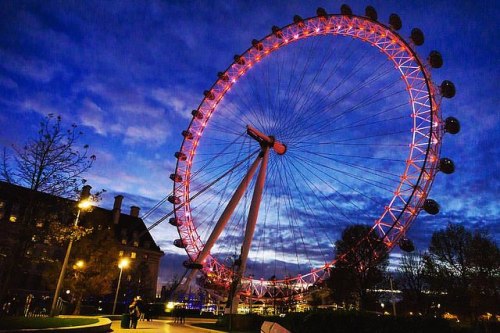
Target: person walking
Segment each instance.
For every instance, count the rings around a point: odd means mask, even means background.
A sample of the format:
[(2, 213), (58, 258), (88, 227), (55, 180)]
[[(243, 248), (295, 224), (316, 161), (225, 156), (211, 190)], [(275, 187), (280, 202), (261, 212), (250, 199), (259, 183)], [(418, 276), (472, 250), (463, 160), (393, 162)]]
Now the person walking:
[(178, 323), (179, 319), (179, 310), (178, 305), (176, 305), (173, 310), (172, 314), (174, 318), (174, 324)]
[(136, 329), (137, 327), (138, 320), (141, 314), (139, 306), (137, 300), (137, 298), (134, 298), (134, 299), (130, 305), (129, 304), (130, 324), (130, 328), (132, 329)]
[(179, 310), (180, 310), (179, 317), (180, 317), (179, 319), (181, 324), (184, 324), (185, 322), (186, 312), (186, 308), (183, 306), (181, 306)]
[(144, 302), (141, 297), (142, 296), (137, 296), (136, 299), (136, 303), (139, 309), (140, 314), (139, 319), (140, 320), (144, 321), (145, 315), (145, 307)]

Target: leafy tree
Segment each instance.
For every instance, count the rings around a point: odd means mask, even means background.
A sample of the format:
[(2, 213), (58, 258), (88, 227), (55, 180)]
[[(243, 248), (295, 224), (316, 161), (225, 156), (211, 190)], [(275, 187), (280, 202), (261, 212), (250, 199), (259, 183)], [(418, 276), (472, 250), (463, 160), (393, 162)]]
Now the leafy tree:
[(131, 268), (129, 272), (130, 277), (130, 281), (124, 282), (124, 288), (129, 292), (132, 297), (136, 296), (140, 296), (147, 301), (154, 301), (149, 299), (148, 295), (154, 295), (155, 293), (153, 289), (155, 285), (155, 281), (151, 281), (148, 264), (143, 261), (136, 266)]
[(431, 288), (435, 291), (445, 293), (443, 303), (457, 314), (474, 319), (483, 311), (498, 312), (500, 279), (500, 251), (497, 245), (486, 234), (479, 231), (472, 232), (457, 224), (449, 224), (446, 229), (433, 233), (428, 253), (425, 257), (425, 273)]
[(374, 233), (370, 233), (370, 227), (362, 225), (353, 225), (346, 228), (343, 232), (340, 240), (335, 243), (337, 263), (331, 271), (331, 275), (327, 285), (331, 288), (334, 300), (338, 303), (358, 304), (360, 309), (367, 309), (372, 301), (372, 296), (368, 291), (384, 281), (384, 276), (388, 263), (388, 256), (380, 240)]
[(426, 299), (424, 292), (426, 285), (424, 271), (425, 266), (424, 263), (424, 258), (422, 253), (417, 253), (413, 252), (409, 253), (405, 252), (402, 257), (400, 265), (398, 268), (399, 275), (398, 284), (403, 293), (404, 301), (412, 311), (416, 311), (424, 313), (427, 308)]
[(307, 303), (314, 308), (316, 308), (321, 305), (330, 304), (331, 302), (331, 292), (327, 289), (329, 288), (313, 288), (308, 294), (307, 299)]
[[(86, 296), (105, 296), (114, 293), (113, 283), (118, 277), (118, 256), (119, 250), (116, 242), (114, 239), (114, 233), (112, 228), (105, 224), (98, 224), (100, 221), (84, 221), (88, 236), (80, 238), (75, 241), (71, 255), (72, 261), (69, 265), (63, 283), (65, 287), (73, 291), (75, 304), (74, 314), (79, 314), (82, 301)], [(53, 262), (50, 268), (45, 271), (43, 276), (45, 284), (48, 289), (55, 289), (55, 282), (57, 281), (61, 267), (61, 262)], [(78, 260), (82, 262), (81, 266), (77, 265)], [(65, 238), (60, 240), (64, 243), (67, 239)], [(90, 228), (87, 227), (94, 224), (94, 227)]]

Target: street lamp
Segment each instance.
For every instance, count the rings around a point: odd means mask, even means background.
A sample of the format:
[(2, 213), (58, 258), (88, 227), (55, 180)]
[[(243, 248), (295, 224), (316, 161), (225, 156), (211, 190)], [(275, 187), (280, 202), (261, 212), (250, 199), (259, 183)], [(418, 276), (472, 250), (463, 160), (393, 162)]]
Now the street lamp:
[[(231, 284), (228, 295), (229, 309), (229, 324), (228, 326), (229, 332), (232, 332), (232, 327), (233, 307), (233, 303), (238, 296), (237, 293), (237, 288), (240, 281), (235, 275), (236, 270), (236, 266), (241, 265), (241, 260), (240, 256), (233, 255), (226, 258), (226, 262), (231, 265), (232, 269), (232, 273), (231, 278), (232, 279)], [(238, 303), (236, 300), (236, 312), (237, 314)], [(227, 310), (227, 304), (226, 307)]]
[(276, 276), (274, 275), (268, 280), (272, 281), (273, 289), (273, 315), (276, 315)]
[(76, 270), (80, 270), (84, 268), (85, 264), (86, 263), (82, 260), (79, 260), (74, 264), (73, 268)]
[(83, 299), (84, 289), (82, 282), (85, 278), (83, 276), (86, 264), (85, 261), (80, 259), (81, 260), (77, 260), (73, 266), (74, 273), (75, 279), (75, 290), (73, 298), (76, 300), (76, 304), (74, 309), (73, 311), (73, 315), (80, 314), (82, 299)]
[(253, 313), (252, 312), (252, 308), (253, 304), (252, 305), (253, 289), (253, 280), (254, 276), (255, 275), (251, 274), (248, 276), (250, 280), (250, 288), (249, 305), (249, 314)]
[[(61, 290), (71, 251), (73, 242), (73, 238), (71, 236), (69, 242), (66, 253), (60, 273), (57, 284), (52, 303), (51, 307), (50, 316), (52, 317), (55, 315), (57, 302)], [(91, 207), (91, 201), (88, 200), (88, 196), (90, 195), (90, 186), (86, 185), (82, 191), (82, 195), (83, 199), (79, 202), (77, 215), (74, 222), (74, 227), (77, 227), (78, 225), (80, 214), (82, 210), (86, 210)]]
[(390, 287), (391, 291), (391, 299), (393, 314), (394, 318), (396, 315), (396, 308), (394, 296), (393, 283), (392, 276), (389, 276)]
[(117, 286), (116, 291), (113, 307), (112, 313), (114, 316), (116, 308), (116, 307), (119, 291), (121, 280), (123, 269), (128, 267), (129, 263), (130, 263), (128, 258), (122, 258), (119, 263), (118, 266), (120, 268), (120, 272)]

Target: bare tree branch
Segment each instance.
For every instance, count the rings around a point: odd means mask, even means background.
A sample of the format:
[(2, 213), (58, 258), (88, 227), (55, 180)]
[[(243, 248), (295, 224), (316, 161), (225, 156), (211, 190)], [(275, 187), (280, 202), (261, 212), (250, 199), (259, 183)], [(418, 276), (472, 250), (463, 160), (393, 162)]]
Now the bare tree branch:
[(61, 117), (50, 114), (40, 122), (40, 128), (35, 138), (29, 140), (22, 148), (13, 146), (15, 154), (13, 163), (10, 161), (5, 150), (3, 155), (2, 176), (6, 181), (27, 187), (34, 190), (65, 197), (75, 195), (83, 182), (82, 175), (91, 168), (95, 159), (95, 155), (89, 156), (89, 145), (84, 145), (81, 150), (76, 148), (82, 133), (77, 130), (77, 125), (73, 124), (67, 131), (61, 128)]

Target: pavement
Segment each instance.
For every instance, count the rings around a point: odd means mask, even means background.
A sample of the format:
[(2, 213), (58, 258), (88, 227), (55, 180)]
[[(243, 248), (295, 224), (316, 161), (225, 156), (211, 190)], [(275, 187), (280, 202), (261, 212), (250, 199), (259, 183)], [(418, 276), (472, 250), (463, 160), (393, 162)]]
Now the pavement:
[(121, 328), (121, 321), (113, 321), (111, 327), (113, 333), (186, 333), (221, 333), (222, 331), (206, 329), (193, 326), (191, 324), (200, 323), (214, 323), (216, 319), (192, 318), (186, 318), (186, 324), (173, 323), (173, 319), (146, 321), (139, 321), (136, 329), (127, 329)]

